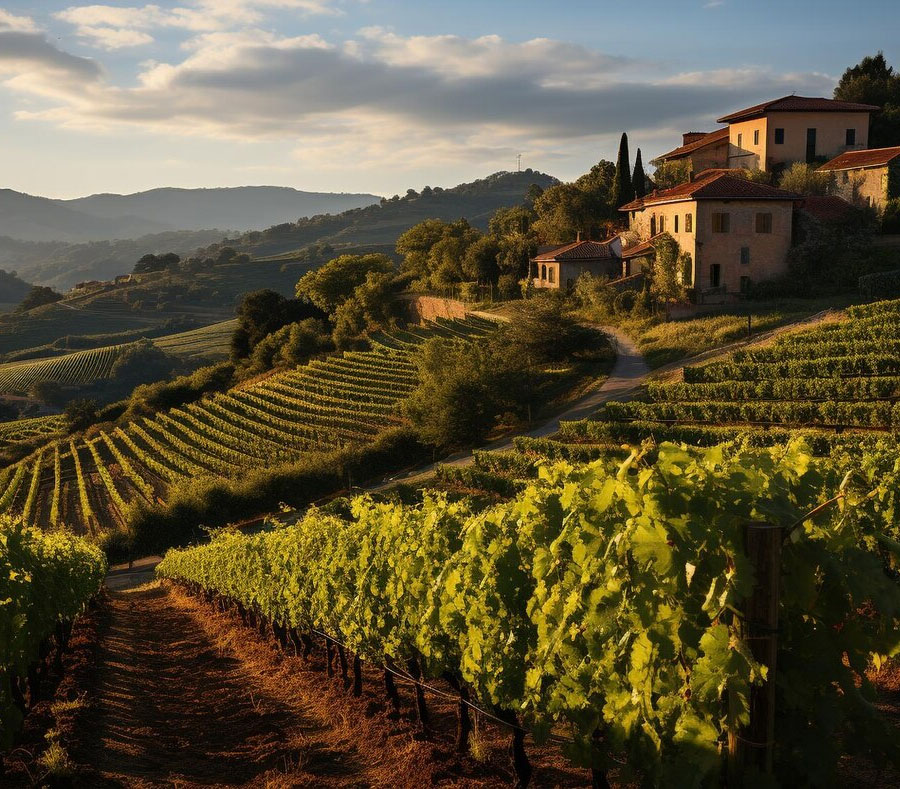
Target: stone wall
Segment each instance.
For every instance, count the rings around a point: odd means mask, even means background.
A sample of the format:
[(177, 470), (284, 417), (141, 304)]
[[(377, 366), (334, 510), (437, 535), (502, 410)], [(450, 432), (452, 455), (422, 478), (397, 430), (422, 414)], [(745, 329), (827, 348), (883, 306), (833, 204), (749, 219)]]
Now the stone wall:
[(464, 302), (456, 300), (437, 297), (408, 294), (404, 294), (401, 299), (406, 302), (407, 317), (411, 320), (421, 322), (441, 318), (454, 319), (452, 318), (465, 319), (467, 308)]

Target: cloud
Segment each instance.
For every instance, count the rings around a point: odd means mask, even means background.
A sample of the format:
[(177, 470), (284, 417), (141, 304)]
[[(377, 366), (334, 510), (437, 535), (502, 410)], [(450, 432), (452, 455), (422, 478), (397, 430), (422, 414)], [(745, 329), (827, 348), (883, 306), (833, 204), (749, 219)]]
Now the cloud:
[[(6, 83), (20, 92), (54, 97), (53, 106), (19, 111), (16, 117), (105, 132), (128, 125), (144, 131), (256, 141), (267, 139), (293, 142), (295, 161), (308, 167), (346, 169), (389, 164), (397, 168), (425, 167), (436, 161), (513, 161), (518, 150), (548, 159), (571, 150), (611, 145), (623, 129), (651, 141), (699, 123), (710, 124), (723, 113), (789, 92), (829, 94), (835, 80), (822, 74), (779, 74), (766, 68), (744, 68), (662, 75), (659, 64), (622, 58), (547, 38), (513, 43), (496, 36), (467, 39), (455, 36), (404, 37), (378, 29), (362, 30), (356, 40), (332, 43), (317, 35), (286, 37), (266, 30), (202, 31), (186, 42), (180, 62), (145, 62), (135, 85), (120, 88), (105, 81), (96, 62), (65, 54), (36, 35), (33, 45), (43, 44), (42, 57), (32, 61), (27, 79), (14, 79)], [(73, 78), (62, 82), (48, 75), (51, 68), (69, 69)], [(655, 153), (645, 149), (645, 162)]]
[(18, 16), (11, 13), (0, 8), (0, 31), (29, 32), (37, 32), (38, 29), (33, 19), (25, 16)]
[(196, 33), (226, 30), (258, 23), (264, 19), (264, 12), (274, 10), (292, 10), (304, 15), (333, 15), (341, 13), (332, 0), (192, 0), (189, 5), (166, 8), (156, 4), (137, 6), (117, 6), (98, 4), (69, 7), (55, 14), (56, 18), (75, 26), (77, 34), (92, 44), (105, 49), (114, 49), (145, 44), (154, 41), (149, 31), (168, 28), (184, 30)]

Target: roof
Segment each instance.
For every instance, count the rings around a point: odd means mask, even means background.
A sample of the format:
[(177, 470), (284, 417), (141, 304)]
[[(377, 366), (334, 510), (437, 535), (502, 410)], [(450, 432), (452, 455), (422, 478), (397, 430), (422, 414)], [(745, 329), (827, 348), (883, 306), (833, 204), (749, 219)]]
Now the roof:
[(873, 112), (881, 108), (874, 105), (840, 101), (824, 98), (790, 95), (753, 106), (730, 114), (718, 119), (717, 123), (732, 123), (760, 117), (770, 112)]
[(829, 195), (827, 196), (809, 196), (804, 198), (799, 207), (803, 211), (819, 221), (826, 223), (838, 223), (849, 220), (856, 213), (856, 209), (847, 201), (837, 196)]
[(803, 199), (798, 194), (749, 180), (731, 170), (712, 169), (703, 172), (694, 180), (663, 191), (656, 191), (620, 207), (620, 211), (638, 210), (648, 204), (685, 201), (690, 200), (772, 200), (793, 201)]
[(709, 145), (728, 140), (729, 130), (727, 126), (712, 132), (706, 133), (704, 137), (686, 145), (683, 145), (667, 153), (661, 155), (656, 158), (663, 159), (674, 159), (686, 156)]
[(643, 256), (656, 251), (653, 245), (654, 239), (663, 234), (658, 234), (650, 238), (650, 239), (623, 250), (622, 255), (622, 259), (630, 259)]
[(885, 166), (900, 156), (900, 146), (885, 148), (850, 151), (841, 154), (823, 165), (818, 169), (827, 171)]
[(572, 242), (564, 245), (558, 246), (537, 255), (533, 260), (537, 262), (555, 262), (577, 260), (589, 260), (608, 259), (616, 257), (611, 250), (610, 245), (614, 237), (601, 242), (586, 240)]

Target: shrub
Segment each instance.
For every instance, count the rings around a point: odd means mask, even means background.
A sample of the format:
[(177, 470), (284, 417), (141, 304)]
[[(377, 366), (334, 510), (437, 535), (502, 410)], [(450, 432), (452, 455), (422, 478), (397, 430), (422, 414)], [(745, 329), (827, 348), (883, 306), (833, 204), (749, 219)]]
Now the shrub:
[(517, 279), (515, 275), (511, 274), (502, 274), (498, 280), (498, 296), (500, 300), (511, 300), (515, 299), (521, 295)]
[(459, 288), (460, 299), (465, 302), (473, 302), (477, 300), (478, 294), (477, 282), (461, 282)]

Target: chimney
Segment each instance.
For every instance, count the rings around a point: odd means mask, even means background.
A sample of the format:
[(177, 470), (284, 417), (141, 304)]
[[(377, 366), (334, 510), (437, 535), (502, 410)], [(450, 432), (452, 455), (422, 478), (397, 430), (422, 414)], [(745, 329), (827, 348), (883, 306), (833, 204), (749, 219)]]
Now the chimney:
[(578, 233), (577, 231), (576, 242), (578, 242), (582, 241), (582, 233), (579, 229)]
[(701, 139), (707, 135), (707, 132), (688, 132), (683, 134), (683, 145), (687, 145), (695, 142)]

